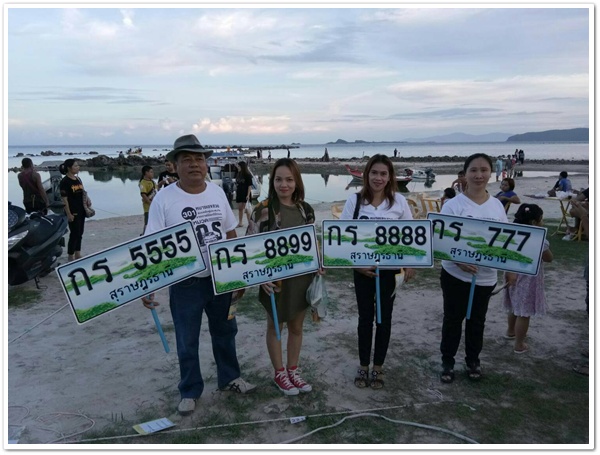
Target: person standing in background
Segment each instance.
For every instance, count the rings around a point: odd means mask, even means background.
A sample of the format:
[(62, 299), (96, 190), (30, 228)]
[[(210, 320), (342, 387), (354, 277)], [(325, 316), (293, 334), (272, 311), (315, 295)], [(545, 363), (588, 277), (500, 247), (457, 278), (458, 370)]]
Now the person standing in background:
[(83, 184), (78, 175), (80, 167), (77, 161), (73, 159), (68, 159), (59, 166), (60, 173), (66, 176), (60, 181), (60, 191), (61, 197), (67, 217), (69, 226), (70, 234), (67, 247), (68, 257), (68, 261), (81, 258), (81, 252), (82, 238), (84, 231), (85, 220), (84, 195), (84, 189)]
[(153, 199), (156, 194), (156, 185), (153, 179), (153, 167), (146, 165), (142, 167), (141, 174), (142, 174), (138, 184), (143, 205), (144, 217), (144, 227), (141, 235), (145, 234), (145, 230), (148, 222), (149, 211), (150, 205)]
[(502, 156), (498, 156), (498, 157), (495, 163), (496, 177), (496, 182), (498, 182), (503, 170), (504, 170), (504, 161), (502, 158)]
[(170, 161), (166, 160), (164, 162), (166, 170), (160, 173), (158, 178), (157, 191), (164, 187), (168, 186), (170, 184), (175, 182), (179, 179), (178, 175), (174, 170), (174, 165)]
[[(236, 202), (238, 206), (238, 210), (239, 222), (237, 227), (243, 227), (243, 215), (245, 211), (246, 204), (252, 200), (252, 174), (249, 172), (247, 163), (243, 161), (238, 162), (239, 170), (236, 180)], [(250, 214), (246, 212), (246, 216), (250, 221)]]
[(26, 213), (41, 212), (46, 215), (49, 202), (46, 192), (43, 186), (40, 174), (35, 169), (32, 160), (27, 157), (22, 159), (22, 170), (17, 176), (19, 184), (23, 190), (23, 202)]

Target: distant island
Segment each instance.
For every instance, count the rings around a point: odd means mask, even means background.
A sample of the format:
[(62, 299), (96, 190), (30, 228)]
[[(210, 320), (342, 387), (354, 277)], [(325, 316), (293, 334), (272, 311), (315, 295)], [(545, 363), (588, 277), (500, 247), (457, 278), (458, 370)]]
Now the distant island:
[(497, 143), (508, 142), (589, 142), (589, 128), (573, 128), (575, 129), (555, 130), (551, 130), (540, 132), (529, 132), (521, 134), (512, 135), (508, 133), (490, 133), (478, 135), (473, 135), (460, 132), (422, 138), (409, 138), (404, 140), (394, 141), (372, 141), (356, 140), (352, 142), (342, 139), (338, 139), (334, 142), (327, 142), (326, 145), (363, 144), (386, 144), (390, 143), (399, 144), (409, 144), (416, 143), (420, 144), (451, 143), (486, 143), (493, 142)]
[(409, 143), (406, 141), (372, 141), (356, 140), (353, 142), (346, 141), (342, 139), (339, 139), (334, 142), (328, 142), (324, 145), (341, 144), (352, 144), (350, 143), (359, 144), (375, 144), (394, 143)]
[(589, 128), (573, 128), (575, 129), (559, 130), (549, 130), (541, 132), (531, 132), (510, 136), (505, 142), (589, 142)]

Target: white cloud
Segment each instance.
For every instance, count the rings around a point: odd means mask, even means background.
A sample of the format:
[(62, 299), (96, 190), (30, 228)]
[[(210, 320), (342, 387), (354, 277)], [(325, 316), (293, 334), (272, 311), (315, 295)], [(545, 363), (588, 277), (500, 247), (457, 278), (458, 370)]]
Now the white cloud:
[(431, 24), (450, 23), (455, 23), (482, 13), (482, 9), (477, 9), (471, 6), (466, 8), (455, 7), (449, 8), (432, 7), (430, 8), (424, 7), (412, 8), (403, 6), (399, 8), (393, 8), (377, 11), (371, 15), (365, 17), (365, 21), (383, 21), (392, 22), (401, 25), (419, 26)]
[(257, 116), (255, 117), (222, 117), (215, 121), (205, 118), (194, 124), (193, 131), (202, 131), (212, 133), (227, 133), (260, 135), (267, 134), (278, 134), (290, 131), (290, 120), (288, 116), (266, 117)]
[(120, 10), (122, 17), (122, 22), (125, 27), (126, 28), (130, 29), (134, 29), (135, 27), (133, 20), (134, 14), (135, 14), (133, 10), (127, 9), (122, 9)]

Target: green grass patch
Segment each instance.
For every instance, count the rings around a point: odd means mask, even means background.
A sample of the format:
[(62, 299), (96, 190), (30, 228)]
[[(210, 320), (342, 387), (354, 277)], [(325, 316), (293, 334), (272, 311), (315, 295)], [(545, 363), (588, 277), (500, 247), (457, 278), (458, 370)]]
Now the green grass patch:
[(426, 256), (427, 252), (423, 250), (408, 246), (402, 245), (380, 245), (373, 244), (369, 245), (365, 245), (366, 248), (373, 249), (375, 253), (384, 254), (394, 254), (412, 256)]
[(272, 259), (266, 259), (263, 261), (256, 261), (257, 264), (261, 265), (265, 265), (266, 268), (274, 268), (278, 267), (292, 264), (309, 262), (313, 261), (314, 256), (304, 255), (300, 255), (296, 255), (278, 256)]
[(9, 289), (8, 294), (8, 307), (17, 307), (26, 305), (31, 303), (35, 303), (41, 301), (41, 290), (24, 289), (20, 289), (16, 288), (14, 289)]

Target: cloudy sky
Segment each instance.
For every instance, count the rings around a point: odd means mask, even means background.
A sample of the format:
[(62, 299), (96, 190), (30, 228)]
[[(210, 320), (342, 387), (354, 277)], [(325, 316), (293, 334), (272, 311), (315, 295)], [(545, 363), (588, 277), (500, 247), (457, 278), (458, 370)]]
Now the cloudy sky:
[(586, 8), (457, 8), (452, 6), (416, 9), (401, 7), (303, 8), (185, 8), (147, 7), (94, 9), (85, 5), (79, 8), (8, 8), (5, 41), (7, 61), (8, 141), (10, 145), (77, 144), (171, 144), (177, 136), (194, 132), (203, 143), (217, 144), (322, 143), (340, 138), (348, 140), (399, 140), (459, 132), (481, 134), (495, 132), (518, 133), (589, 126), (590, 94), (590, 11)]

